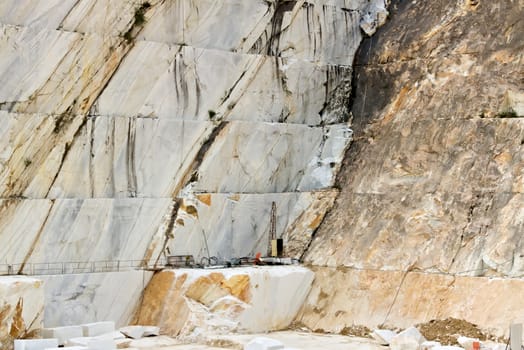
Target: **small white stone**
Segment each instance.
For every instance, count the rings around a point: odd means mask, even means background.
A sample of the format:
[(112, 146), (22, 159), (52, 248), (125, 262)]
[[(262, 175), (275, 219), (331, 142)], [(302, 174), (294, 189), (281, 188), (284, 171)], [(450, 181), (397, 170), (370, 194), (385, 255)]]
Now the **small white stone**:
[(438, 347), (433, 347), (432, 350), (464, 350), (464, 348), (456, 346), (436, 346)]
[(143, 326), (144, 332), (144, 337), (153, 336), (158, 336), (160, 333), (160, 328), (156, 326)]
[(418, 350), (421, 343), (422, 343), (426, 340), (418, 330), (414, 327), (410, 327), (392, 338), (390, 342), (390, 348), (393, 350)]
[(281, 342), (274, 339), (263, 337), (257, 337), (252, 340), (244, 346), (244, 350), (273, 350), (284, 349), (284, 345)]
[(397, 333), (393, 331), (385, 329), (376, 329), (372, 332), (371, 336), (376, 340), (382, 345), (389, 345), (393, 337), (394, 337), (398, 334)]
[(436, 347), (441, 346), (441, 343), (436, 341), (424, 341), (420, 346), (420, 350), (427, 350), (432, 349)]
[(144, 327), (140, 326), (127, 326), (119, 329), (120, 332), (126, 336), (133, 339), (138, 339), (143, 337), (144, 335)]

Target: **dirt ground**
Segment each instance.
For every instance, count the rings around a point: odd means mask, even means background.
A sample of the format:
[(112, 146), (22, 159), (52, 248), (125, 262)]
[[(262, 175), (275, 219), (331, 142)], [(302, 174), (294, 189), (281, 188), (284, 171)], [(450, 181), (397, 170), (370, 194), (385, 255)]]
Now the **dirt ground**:
[(453, 345), (457, 344), (457, 337), (462, 336), (473, 338), (477, 338), (480, 340), (492, 340), (505, 342), (505, 339), (500, 339), (488, 334), (483, 333), (476, 325), (464, 320), (452, 318), (448, 318), (443, 320), (434, 320), (416, 325), (416, 326), (427, 340), (438, 341), (446, 345)]

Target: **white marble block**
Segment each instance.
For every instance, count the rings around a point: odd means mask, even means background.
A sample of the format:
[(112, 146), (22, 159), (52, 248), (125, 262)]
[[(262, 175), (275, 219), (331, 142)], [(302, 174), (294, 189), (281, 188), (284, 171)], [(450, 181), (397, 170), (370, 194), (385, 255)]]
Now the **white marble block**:
[(42, 330), (42, 334), (43, 338), (54, 338), (58, 339), (59, 345), (64, 345), (68, 339), (79, 337), (83, 336), (83, 330), (81, 326), (63, 326), (65, 327), (45, 328)]
[(381, 344), (384, 345), (389, 345), (389, 344), (393, 338), (397, 335), (397, 333), (393, 331), (385, 329), (376, 329), (372, 332), (371, 336)]
[(85, 337), (92, 337), (109, 333), (115, 331), (115, 325), (114, 321), (104, 321), (102, 322), (96, 322), (85, 324), (82, 325), (83, 335)]
[(155, 336), (159, 336), (160, 334), (160, 328), (156, 326), (142, 326), (144, 330), (144, 334), (143, 335), (144, 337)]
[(277, 340), (271, 338), (263, 337), (257, 337), (249, 342), (244, 346), (244, 350), (273, 350), (284, 349), (284, 344), (281, 342)]
[(14, 350), (43, 350), (49, 348), (58, 347), (58, 339), (15, 339), (14, 342)]
[(90, 340), (89, 339), (87, 346), (89, 350), (113, 350), (117, 348), (115, 340), (109, 337), (97, 337)]
[(125, 326), (127, 327), (123, 327), (119, 328), (119, 331), (126, 336), (133, 339), (138, 339), (143, 337), (145, 331), (144, 327), (140, 326)]

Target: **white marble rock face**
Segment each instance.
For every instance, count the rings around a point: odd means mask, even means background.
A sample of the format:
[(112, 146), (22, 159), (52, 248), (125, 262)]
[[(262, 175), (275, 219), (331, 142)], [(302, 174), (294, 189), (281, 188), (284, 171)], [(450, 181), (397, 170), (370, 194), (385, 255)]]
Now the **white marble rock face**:
[(235, 121), (218, 124), (210, 122), (167, 119), (105, 117), (89, 117), (80, 125), (81, 119), (75, 119), (65, 133), (54, 133), (56, 122), (41, 115), (34, 115), (0, 112), (0, 117), (7, 122), (0, 127), (2, 152), (0, 158), (0, 188), (4, 195), (31, 198), (126, 198), (130, 197), (163, 198), (176, 196), (191, 178), (195, 190), (201, 192), (239, 192), (262, 193), (317, 190), (331, 187), (345, 150), (351, 139), (351, 130), (343, 124), (320, 127), (279, 123), (252, 123)]
[[(163, 225), (164, 213), (169, 211), (172, 200), (168, 198), (164, 199), (127, 199), (114, 199), (6, 200), (1, 201), (2, 214), (0, 221), (0, 253), (4, 260), (2, 264), (16, 264), (15, 269), (28, 273), (48, 273), (48, 268), (53, 273), (56, 268), (60, 274), (60, 267), (45, 265), (49, 263), (136, 260), (149, 259), (160, 254), (162, 246), (156, 243), (164, 239)], [(20, 267), (20, 263), (28, 264)]]
[(45, 290), (45, 327), (55, 327), (65, 325), (77, 325), (94, 322), (112, 320), (118, 328), (131, 322), (135, 308), (140, 299), (143, 290), (153, 275), (152, 271), (125, 271), (118, 272), (60, 275), (52, 275), (38, 276), (44, 282)]
[(0, 88), (0, 109), (14, 112), (55, 114), (86, 113), (117, 66), (127, 48), (121, 45), (121, 39), (112, 37), (106, 38), (93, 34), (82, 35), (78, 33), (52, 30), (44, 30), (34, 27), (23, 27), (0, 24), (0, 77), (2, 81)]
[[(166, 249), (203, 256), (200, 230), (210, 233), (210, 249), (224, 257), (250, 254), (266, 247), (271, 201), (278, 203), (278, 231), (289, 243), (295, 258), (301, 256), (319, 222), (333, 203), (336, 192), (316, 192), (331, 188), (352, 135), (347, 122), (353, 57), (361, 39), (359, 26), (369, 2), (364, 0), (265, 1), (261, 0), (150, 0), (143, 25), (134, 25), (136, 10), (144, 3), (132, 0), (6, 0), (0, 2), (0, 206), (0, 272), (7, 273), (7, 264), (17, 264), (15, 271), (34, 273), (48, 262), (119, 260), (157, 260)], [(126, 274), (46, 276), (46, 300), (51, 301), (45, 315), (47, 326), (113, 319), (120, 325), (128, 321), (138, 296), (122, 293), (142, 290), (137, 276), (126, 278)], [(197, 207), (198, 218), (176, 208), (180, 203)], [(110, 310), (114, 296), (126, 299), (123, 304)], [(134, 41), (123, 38), (131, 27)], [(194, 198), (209, 196), (210, 203)]]
[[(256, 0), (249, 1), (237, 0), (190, 0), (166, 1), (150, 0), (151, 8), (144, 14), (147, 22), (136, 39), (238, 52), (291, 57), (312, 61), (351, 66), (355, 52), (361, 39), (360, 26), (361, 20), (370, 21), (369, 7), (368, 1), (358, 0), (318, 0), (285, 2)], [(82, 0), (78, 1), (34, 0), (5, 0), (0, 5), (0, 19), (1, 23), (29, 26), (37, 28), (55, 29), (83, 33), (94, 33), (105, 36), (120, 36), (133, 24), (133, 16), (138, 4), (130, 0)], [(382, 6), (383, 0), (372, 2)]]
[(323, 128), (283, 124), (260, 124), (255, 128), (251, 122), (229, 123), (224, 130), (218, 135), (198, 168), (198, 175), (193, 187), (196, 192), (238, 193), (273, 193), (297, 191), (312, 191), (331, 187), (334, 182), (334, 171), (342, 159), (345, 150), (351, 139), (351, 132), (346, 125), (336, 125)]
[(253, 122), (262, 121), (296, 123), (316, 125), (326, 121), (330, 123), (343, 122), (347, 116), (347, 112), (328, 120), (330, 109), (324, 106), (338, 94), (350, 94), (351, 68), (312, 63), (294, 58), (278, 58), (269, 56), (238, 54), (223, 51), (171, 45), (155, 42), (138, 42), (124, 60), (93, 108), (91, 114), (115, 116), (137, 116), (197, 120), (243, 120)]
[[(259, 252), (266, 256), (268, 247), (272, 203), (275, 202), (276, 210), (276, 238), (284, 238), (286, 249), (298, 250), (296, 257), (300, 257), (300, 247), (292, 246), (294, 242), (302, 240), (309, 242), (311, 235), (306, 234), (307, 230), (302, 225), (314, 228), (319, 224), (318, 218), (323, 216), (330, 209), (337, 191), (327, 191), (325, 192), (312, 192), (268, 194), (198, 194), (183, 199), (176, 215), (173, 233), (174, 238), (169, 242), (168, 251), (171, 255), (193, 255), (198, 262), (203, 257), (214, 256), (220, 259), (228, 259), (254, 255)], [(303, 214), (309, 212), (309, 217)]]

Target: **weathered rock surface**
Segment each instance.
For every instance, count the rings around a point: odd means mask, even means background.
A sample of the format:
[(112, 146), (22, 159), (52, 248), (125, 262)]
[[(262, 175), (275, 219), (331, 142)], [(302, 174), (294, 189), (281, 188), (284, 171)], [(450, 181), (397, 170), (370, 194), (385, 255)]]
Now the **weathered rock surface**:
[(41, 280), (35, 278), (16, 276), (10, 276), (8, 277), (0, 277), (0, 348), (8, 350), (13, 348), (13, 340), (20, 338), (33, 337), (38, 335), (43, 325), (44, 297), (44, 288)]
[(314, 273), (302, 267), (289, 266), (287, 267), (261, 267), (207, 270), (199, 269), (187, 269), (165, 270), (155, 275), (147, 287), (136, 320), (137, 324), (148, 324), (161, 326), (161, 333), (189, 337), (199, 336), (203, 332), (229, 333), (233, 331), (244, 332), (258, 332), (282, 329), (288, 326), (294, 318), (309, 291)]
[[(502, 292), (505, 285), (521, 284), (520, 280), (493, 280), (453, 277), (452, 275), (518, 277), (524, 276), (522, 233), (524, 227), (523, 192), (524, 120), (516, 115), (505, 114), (509, 96), (518, 95), (523, 86), (524, 23), (520, 19), (524, 11), (523, 2), (509, 1), (475, 1), (414, 2), (397, 0), (390, 7), (391, 18), (373, 37), (364, 41), (355, 62), (354, 98), (352, 102), (354, 141), (346, 155), (337, 183), (341, 193), (320, 227), (305, 260), (314, 265), (339, 267), (340, 271), (319, 268), (313, 291), (323, 291), (323, 303), (308, 302), (303, 318), (314, 328), (336, 330), (345, 322), (375, 326), (383, 322), (390, 306), (394, 305), (388, 320), (402, 327), (432, 318), (464, 318), (500, 333), (506, 331), (507, 325), (503, 319), (519, 317), (522, 304), (509, 293)], [(420, 275), (420, 284), (409, 283), (410, 273), (402, 284), (403, 270), (451, 274), (451, 276)], [(503, 312), (487, 312), (485, 308), (502, 295), (506, 306), (511, 304), (504, 317), (498, 318)], [(409, 305), (391, 299), (400, 284), (401, 295), (411, 295)], [(359, 269), (348, 273), (343, 267)]]

